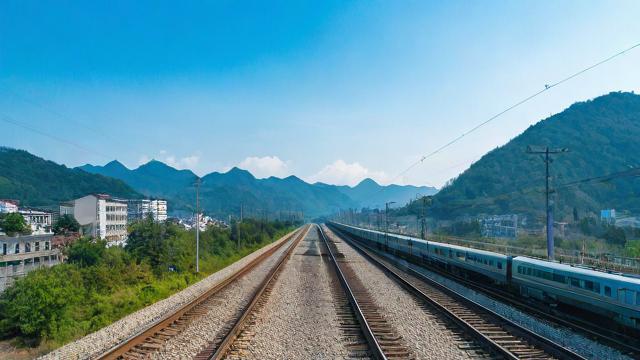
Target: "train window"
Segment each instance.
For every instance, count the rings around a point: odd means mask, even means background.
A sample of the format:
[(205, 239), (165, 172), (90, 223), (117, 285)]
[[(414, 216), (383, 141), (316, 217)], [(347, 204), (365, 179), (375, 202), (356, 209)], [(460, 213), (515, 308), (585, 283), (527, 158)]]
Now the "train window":
[(497, 268), (500, 269), (502, 269), (502, 263), (500, 262), (497, 263)]
[(625, 293), (625, 303), (630, 304), (630, 305), (633, 304), (633, 298), (635, 294), (635, 292), (630, 290), (626, 290)]
[(605, 296), (612, 297), (612, 294), (611, 287), (605, 285), (604, 288), (604, 292)]
[(594, 291), (595, 292), (600, 293), (600, 285), (599, 283), (587, 280), (584, 281), (585, 286), (584, 286), (586, 290)]
[(556, 274), (554, 272), (553, 277), (553, 281), (561, 283), (565, 283), (566, 281), (566, 277), (564, 275)]
[(640, 305), (640, 292), (639, 292), (637, 293), (636, 294), (636, 305)]
[(517, 270), (519, 274), (523, 274), (523, 270), (522, 266), (518, 266), (517, 269)]
[(584, 281), (585, 287), (585, 289), (589, 290), (593, 290), (594, 285), (592, 281), (586, 280)]
[(580, 284), (580, 280), (576, 278), (570, 277), (570, 282), (571, 286), (577, 287), (581, 287)]
[(527, 275), (531, 276), (532, 274), (532, 269), (530, 268), (526, 268), (527, 274)]
[(456, 252), (457, 257), (459, 260), (463, 260), (464, 262), (465, 258), (465, 254), (461, 252)]

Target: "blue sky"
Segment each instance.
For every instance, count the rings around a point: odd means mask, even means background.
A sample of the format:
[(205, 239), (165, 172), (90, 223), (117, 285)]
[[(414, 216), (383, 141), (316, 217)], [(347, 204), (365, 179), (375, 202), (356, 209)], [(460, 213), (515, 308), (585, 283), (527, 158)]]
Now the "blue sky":
[(548, 92), (500, 118), (402, 176), (395, 176), (417, 159), (517, 101), (566, 76), (640, 41), (640, 1), (461, 1), (278, 1), (272, 2), (218, 1), (195, 2), (127, 1), (1, 1), (0, 6), (0, 121), (0, 144), (23, 149), (71, 167), (86, 163), (103, 164), (115, 158), (132, 168), (153, 158), (202, 174), (240, 166), (260, 176), (296, 174), (306, 180), (353, 184), (367, 176), (379, 181), (441, 186), (491, 149), (503, 144), (532, 124), (577, 102), (617, 90), (640, 91), (640, 48)]

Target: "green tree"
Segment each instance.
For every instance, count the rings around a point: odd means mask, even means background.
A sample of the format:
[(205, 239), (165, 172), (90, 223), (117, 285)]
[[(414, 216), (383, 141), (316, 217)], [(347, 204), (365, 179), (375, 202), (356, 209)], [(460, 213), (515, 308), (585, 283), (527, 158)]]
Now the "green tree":
[(69, 313), (73, 311), (73, 305), (81, 300), (83, 293), (82, 286), (78, 286), (82, 281), (79, 273), (72, 266), (64, 265), (30, 272), (27, 277), (17, 280), (15, 284), (7, 289), (0, 297), (0, 335), (5, 336), (16, 333), (20, 333), (26, 337), (39, 340), (59, 336), (74, 324)]
[(0, 226), (7, 235), (12, 236), (16, 234), (31, 234), (31, 229), (27, 224), (24, 218), (21, 214), (17, 213), (10, 213), (6, 214), (0, 214)]
[(604, 233), (601, 237), (610, 242), (614, 244), (621, 245), (625, 245), (626, 241), (626, 235), (623, 229), (619, 227), (613, 226), (607, 226), (607, 227)]
[(80, 228), (80, 224), (72, 215), (66, 214), (60, 217), (53, 225), (53, 232), (56, 234), (65, 234), (71, 232), (78, 232)]
[(98, 264), (104, 255), (106, 247), (106, 241), (102, 240), (95, 240), (86, 237), (80, 239), (72, 244), (67, 250), (68, 262), (73, 264), (77, 264), (81, 267), (86, 267)]

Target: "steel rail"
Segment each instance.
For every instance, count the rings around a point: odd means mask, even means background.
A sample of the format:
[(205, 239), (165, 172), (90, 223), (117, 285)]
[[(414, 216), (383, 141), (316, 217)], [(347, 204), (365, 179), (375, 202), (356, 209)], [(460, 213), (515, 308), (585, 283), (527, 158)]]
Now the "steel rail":
[(333, 263), (339, 280), (355, 313), (360, 325), (362, 331), (369, 345), (373, 357), (380, 360), (388, 360), (382, 349), (371, 328), (348, 283), (344, 274), (341, 269), (324, 232), (320, 226), (316, 225), (329, 253), (331, 262)]
[(167, 328), (178, 319), (189, 311), (219, 292), (233, 282), (247, 273), (278, 250), (294, 236), (302, 231), (301, 227), (283, 237), (278, 244), (257, 257), (237, 271), (229, 275), (223, 280), (193, 300), (177, 309), (173, 312), (158, 320), (109, 349), (96, 357), (96, 359), (107, 360), (118, 359), (137, 345), (144, 344), (146, 340), (162, 330)]
[(582, 333), (586, 336), (596, 338), (601, 342), (622, 351), (630, 354), (635, 357), (640, 357), (640, 349), (637, 338), (631, 338), (614, 330), (597, 326), (597, 324), (575, 318), (572, 319), (553, 314), (535, 306), (526, 303), (517, 299), (508, 293), (504, 291), (493, 288), (489, 286), (477, 284), (469, 280), (451, 273), (449, 273), (429, 264), (418, 264), (426, 269), (442, 276), (456, 281), (473, 290), (486, 295), (492, 298), (506, 303), (512, 306), (539, 317)]
[[(340, 231), (336, 231), (342, 239), (350, 244), (364, 256), (412, 293), (431, 304), (441, 311), (448, 317), (465, 329), (475, 338), (487, 344), (498, 353), (508, 359), (519, 359), (519, 357), (487, 336), (463, 319), (462, 319), (446, 308), (446, 306), (433, 299), (405, 278), (400, 271), (393, 268), (361, 245)], [(504, 323), (509, 330), (513, 333), (528, 340), (533, 345), (540, 347), (551, 355), (561, 359), (586, 360), (582, 356), (552, 341), (521, 326), (493, 311), (434, 281), (426, 277), (413, 269), (406, 268), (415, 277), (429, 285), (436, 288), (441, 291), (473, 309), (484, 312)]]
[[(207, 359), (220, 359), (224, 358), (238, 336), (242, 331), (246, 321), (253, 311), (266, 290), (272, 283), (275, 277), (283, 268), (283, 266), (287, 261), (301, 240), (305, 238), (312, 226), (307, 225), (305, 231), (297, 234), (296, 238), (278, 262), (269, 272), (265, 278), (261, 283), (252, 296), (252, 299), (248, 306), (244, 309), (241, 316), (235, 323), (232, 329), (227, 334), (212, 354), (207, 354)], [(197, 355), (198, 358), (203, 357), (202, 353)]]

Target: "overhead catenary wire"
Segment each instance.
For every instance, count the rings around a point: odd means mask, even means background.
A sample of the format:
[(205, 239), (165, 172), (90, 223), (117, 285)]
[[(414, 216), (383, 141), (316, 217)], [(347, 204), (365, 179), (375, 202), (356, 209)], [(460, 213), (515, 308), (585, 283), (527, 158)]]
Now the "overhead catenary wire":
[[(541, 186), (530, 186), (522, 189), (499, 193), (489, 196), (481, 196), (471, 199), (462, 199), (448, 202), (447, 205), (453, 205), (454, 208), (469, 207), (486, 205), (494, 203), (497, 200), (507, 199), (514, 196), (519, 196), (534, 192), (538, 192), (543, 193), (545, 189)], [(640, 177), (640, 167), (634, 167), (630, 169), (611, 173), (604, 175), (585, 178), (571, 181), (560, 184), (554, 187), (552, 192), (555, 193), (557, 190), (589, 184), (605, 183), (614, 180), (624, 178)]]
[(441, 152), (445, 149), (464, 138), (466, 136), (508, 112), (522, 105), (557, 86), (569, 81), (583, 74), (628, 52), (640, 46), (640, 42), (636, 44), (612, 55), (596, 63), (568, 76), (552, 84), (546, 84), (544, 88), (530, 95), (501, 111), (482, 122), (429, 153), (423, 156), (393, 178), (391, 182), (395, 181), (423, 162), (427, 159)]

